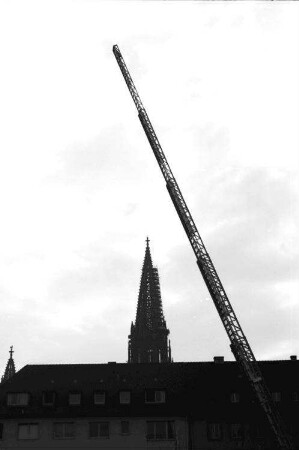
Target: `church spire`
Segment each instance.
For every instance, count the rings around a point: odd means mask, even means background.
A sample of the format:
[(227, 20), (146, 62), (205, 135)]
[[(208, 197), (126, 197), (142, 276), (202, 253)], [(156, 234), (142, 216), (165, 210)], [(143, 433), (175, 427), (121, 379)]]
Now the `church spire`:
[(145, 254), (142, 271), (138, 300), (135, 324), (132, 322), (129, 338), (128, 362), (171, 362), (170, 347), (168, 343), (168, 337), (169, 331), (166, 326), (166, 323), (163, 312), (158, 269), (153, 266), (149, 244), (149, 240), (147, 237)]
[(13, 350), (13, 346), (11, 346), (9, 352), (10, 354), (4, 374), (1, 379), (1, 383), (5, 382), (6, 381), (12, 377), (15, 373), (16, 372), (15, 368), (15, 364), (13, 359), (13, 355), (14, 351)]

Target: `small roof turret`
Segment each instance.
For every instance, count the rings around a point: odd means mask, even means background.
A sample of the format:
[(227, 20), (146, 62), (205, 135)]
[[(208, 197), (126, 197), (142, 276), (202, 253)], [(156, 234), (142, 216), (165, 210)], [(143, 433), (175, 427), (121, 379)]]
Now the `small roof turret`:
[(13, 352), (14, 354), (13, 346), (11, 346), (9, 352), (10, 356), (8, 360), (6, 368), (4, 374), (1, 379), (1, 383), (3, 383), (9, 379), (16, 373), (14, 360), (13, 359)]

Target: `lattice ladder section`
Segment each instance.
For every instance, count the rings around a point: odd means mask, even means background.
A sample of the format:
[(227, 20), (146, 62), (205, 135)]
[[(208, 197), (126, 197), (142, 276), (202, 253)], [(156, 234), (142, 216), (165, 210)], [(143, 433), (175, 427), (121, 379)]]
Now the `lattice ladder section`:
[(175, 179), (144, 107), (119, 49), (115, 44), (113, 51), (130, 93), (137, 109), (139, 118), (166, 182), (166, 186), (186, 233), (196, 257), (197, 263), (229, 338), (231, 349), (237, 361), (242, 368), (253, 389), (258, 401), (264, 410), (277, 441), (280, 449), (285, 450), (291, 450), (293, 447), (288, 437), (280, 416), (273, 402), (270, 394), (267, 388), (253, 353), (233, 309), (211, 259), (198, 232), (197, 228), (177, 183)]

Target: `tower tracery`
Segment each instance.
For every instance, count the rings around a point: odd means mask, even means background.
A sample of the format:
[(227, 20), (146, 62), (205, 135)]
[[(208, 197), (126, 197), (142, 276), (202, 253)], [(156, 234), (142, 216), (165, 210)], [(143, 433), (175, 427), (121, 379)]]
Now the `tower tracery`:
[(163, 312), (158, 269), (153, 266), (149, 244), (149, 240), (147, 237), (145, 254), (142, 271), (138, 300), (135, 324), (132, 321), (131, 328), (131, 332), (129, 336), (128, 353), (128, 363), (147, 362), (171, 362), (171, 353), (170, 342), (168, 339), (169, 330), (167, 328)]

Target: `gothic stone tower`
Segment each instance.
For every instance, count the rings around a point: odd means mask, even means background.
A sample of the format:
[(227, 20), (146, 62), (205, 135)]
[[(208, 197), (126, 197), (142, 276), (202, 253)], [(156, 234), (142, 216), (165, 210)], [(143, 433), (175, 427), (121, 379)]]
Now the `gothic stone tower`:
[(142, 271), (135, 324), (132, 321), (131, 328), (131, 332), (129, 336), (128, 353), (128, 363), (157, 362), (171, 362), (171, 348), (168, 339), (169, 330), (167, 329), (162, 307), (159, 277), (157, 268), (153, 267), (149, 245), (149, 240), (147, 237), (145, 256)]

